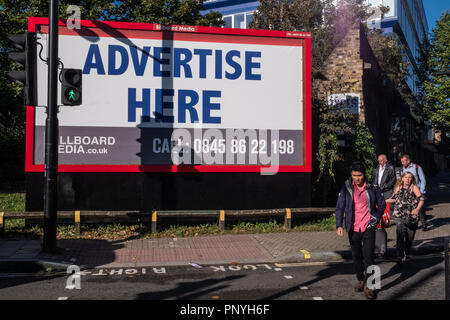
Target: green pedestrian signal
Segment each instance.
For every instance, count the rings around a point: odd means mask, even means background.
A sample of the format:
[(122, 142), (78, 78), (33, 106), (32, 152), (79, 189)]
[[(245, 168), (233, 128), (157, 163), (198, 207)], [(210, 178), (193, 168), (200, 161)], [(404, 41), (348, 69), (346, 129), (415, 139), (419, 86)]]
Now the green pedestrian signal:
[(75, 99), (74, 95), (74, 91), (72, 90), (70, 90), (69, 95), (69, 100), (74, 101)]
[[(76, 103), (79, 101), (80, 97), (79, 91), (75, 88), (71, 87), (67, 88), (66, 89), (63, 96), (66, 99), (62, 99), (68, 101), (69, 104), (72, 105), (78, 105), (81, 103)], [(63, 104), (65, 104), (64, 102)]]
[(62, 87), (61, 94), (62, 92), (61, 101), (62, 105), (69, 105), (73, 106), (77, 105), (81, 105), (82, 101), (82, 97), (81, 93), (82, 87), (82, 69), (62, 69)]

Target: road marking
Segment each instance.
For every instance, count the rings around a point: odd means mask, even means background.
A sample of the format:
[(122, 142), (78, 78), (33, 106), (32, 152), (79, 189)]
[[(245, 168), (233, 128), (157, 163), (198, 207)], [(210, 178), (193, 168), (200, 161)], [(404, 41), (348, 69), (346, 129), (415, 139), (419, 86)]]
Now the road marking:
[(68, 297), (60, 297), (56, 300), (68, 300)]
[(301, 286), (300, 289), (301, 290), (308, 290), (309, 288), (305, 286)]
[(274, 268), (274, 271), (282, 271), (282, 269), (280, 268)]
[(307, 259), (311, 259), (310, 253), (306, 250), (302, 249), (304, 250), (300, 250), (300, 253), (301, 251), (304, 255), (304, 258)]
[(292, 279), (293, 277), (289, 275), (285, 276), (283, 276), (287, 279)]
[(323, 298), (321, 297), (313, 297), (313, 300), (323, 300)]
[(329, 264), (328, 262), (306, 262), (304, 263), (293, 263), (281, 264), (275, 263), (275, 266), (280, 267), (292, 267), (309, 266), (325, 266)]

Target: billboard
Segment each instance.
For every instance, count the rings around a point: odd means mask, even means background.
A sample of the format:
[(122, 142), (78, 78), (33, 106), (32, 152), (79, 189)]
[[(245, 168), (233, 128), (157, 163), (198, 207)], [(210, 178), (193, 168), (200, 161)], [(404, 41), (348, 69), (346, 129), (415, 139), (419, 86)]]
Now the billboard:
[[(58, 114), (59, 125), (58, 158), (60, 172), (306, 172), (311, 172), (311, 39), (309, 33), (188, 26), (168, 26), (156, 24), (128, 23), (81, 20), (81, 29), (69, 29), (63, 20), (59, 22), (59, 56), (64, 68), (82, 69), (82, 104), (78, 106), (60, 106)], [(27, 107), (26, 170), (32, 172), (44, 172), (45, 130), (47, 95), (47, 71), (46, 57), (48, 22), (47, 18), (29, 18), (29, 31), (37, 32), (39, 57), (38, 62), (38, 107)]]

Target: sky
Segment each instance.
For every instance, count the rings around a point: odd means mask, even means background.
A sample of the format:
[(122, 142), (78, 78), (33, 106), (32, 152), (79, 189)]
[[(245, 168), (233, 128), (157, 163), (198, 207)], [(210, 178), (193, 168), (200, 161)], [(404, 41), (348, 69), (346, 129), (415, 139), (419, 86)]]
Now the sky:
[(429, 32), (433, 32), (432, 31), (435, 27), (436, 21), (440, 20), (440, 16), (447, 10), (450, 10), (450, 1), (446, 0), (423, 0), (423, 2), (429, 27)]

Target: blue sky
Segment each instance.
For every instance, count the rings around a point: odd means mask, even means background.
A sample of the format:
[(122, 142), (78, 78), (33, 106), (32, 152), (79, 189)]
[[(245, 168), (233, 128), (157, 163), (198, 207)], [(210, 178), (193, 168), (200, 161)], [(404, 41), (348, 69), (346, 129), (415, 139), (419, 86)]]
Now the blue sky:
[(423, 2), (429, 27), (429, 32), (433, 32), (432, 31), (435, 27), (435, 23), (439, 20), (441, 15), (447, 10), (449, 10), (450, 12), (450, 1), (446, 0), (423, 0)]

